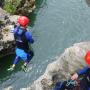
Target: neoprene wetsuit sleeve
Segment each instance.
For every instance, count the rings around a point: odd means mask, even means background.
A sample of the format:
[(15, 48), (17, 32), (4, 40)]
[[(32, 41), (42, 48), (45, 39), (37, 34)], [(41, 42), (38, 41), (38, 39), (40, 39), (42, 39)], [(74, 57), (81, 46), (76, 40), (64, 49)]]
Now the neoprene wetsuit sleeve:
[(80, 75), (88, 73), (87, 72), (90, 68), (87, 66), (82, 69), (77, 71), (77, 74)]
[(17, 26), (11, 29), (11, 33), (15, 33), (20, 27), (20, 25)]
[(34, 43), (34, 39), (32, 37), (31, 33), (27, 31), (25, 34), (27, 39), (29, 43)]

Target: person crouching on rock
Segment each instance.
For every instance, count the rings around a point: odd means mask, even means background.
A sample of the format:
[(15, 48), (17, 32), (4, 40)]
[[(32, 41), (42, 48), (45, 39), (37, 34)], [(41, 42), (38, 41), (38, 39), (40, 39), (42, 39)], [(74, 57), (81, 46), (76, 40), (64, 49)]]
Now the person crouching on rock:
[(74, 80), (78, 79), (79, 76), (83, 75), (83, 78), (80, 82), (80, 90), (90, 90), (90, 51), (88, 51), (85, 56), (85, 61), (87, 65), (87, 66), (82, 69), (78, 71), (73, 75), (72, 75), (71, 79)]
[(32, 44), (33, 42), (34, 44), (34, 41), (30, 32), (28, 30), (27, 32), (26, 26), (28, 25), (29, 21), (28, 17), (24, 16), (20, 16), (18, 19), (16, 27), (14, 29), (14, 31), (13, 31), (16, 44), (16, 49), (15, 50), (16, 56), (12, 66), (7, 70), (10, 71), (14, 70), (15, 67), (17, 63), (20, 59), (24, 61), (24, 66), (23, 64), (22, 69), (25, 69), (27, 65), (34, 55), (34, 52), (33, 51), (29, 49), (29, 44), (28, 43)]

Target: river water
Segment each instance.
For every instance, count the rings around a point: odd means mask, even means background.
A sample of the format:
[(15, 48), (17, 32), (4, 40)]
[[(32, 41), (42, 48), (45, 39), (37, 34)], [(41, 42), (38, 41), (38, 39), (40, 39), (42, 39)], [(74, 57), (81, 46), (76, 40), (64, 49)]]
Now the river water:
[(90, 39), (90, 1), (88, 0), (37, 0), (37, 9), (29, 16), (31, 20), (31, 24), (30, 26), (31, 32), (34, 38), (35, 42), (32, 46), (35, 53), (35, 55), (34, 57), (31, 61), (32, 70), (30, 72), (26, 73), (22, 72), (20, 69), (21, 62), (18, 66), (17, 64), (17, 69), (12, 73), (8, 73), (6, 70), (10, 65), (11, 64), (13, 59), (14, 59), (14, 55), (5, 57), (0, 60), (1, 61), (0, 64), (0, 90), (1, 90), (6, 87), (11, 86), (15, 89), (12, 90), (20, 90), (20, 88), (28, 87), (35, 80), (41, 75), (43, 74), (48, 64), (55, 60), (60, 54), (64, 52), (65, 49), (71, 46), (75, 43), (77, 43), (85, 41), (89, 41)]

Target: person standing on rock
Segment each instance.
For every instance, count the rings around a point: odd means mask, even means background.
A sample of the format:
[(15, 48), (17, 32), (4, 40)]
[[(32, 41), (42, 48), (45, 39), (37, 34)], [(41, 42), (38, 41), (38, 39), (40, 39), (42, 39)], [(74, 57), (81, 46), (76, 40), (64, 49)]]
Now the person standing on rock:
[(85, 61), (87, 65), (87, 66), (82, 69), (78, 71), (73, 75), (72, 75), (71, 79), (73, 80), (77, 80), (80, 75), (83, 75), (83, 78), (80, 83), (80, 90), (90, 90), (90, 51), (88, 51), (85, 56)]
[(29, 22), (29, 21), (28, 17), (24, 16), (20, 16), (18, 19), (17, 24), (14, 29), (13, 31), (16, 44), (16, 49), (15, 50), (16, 56), (12, 66), (7, 70), (10, 71), (14, 70), (15, 67), (17, 63), (20, 59), (24, 61), (24, 65), (22, 67), (23, 70), (25, 70), (27, 65), (34, 55), (34, 52), (31, 50), (29, 50), (30, 48), (28, 43), (32, 44), (33, 42), (34, 44), (34, 41), (30, 32), (29, 31), (28, 32), (26, 28)]

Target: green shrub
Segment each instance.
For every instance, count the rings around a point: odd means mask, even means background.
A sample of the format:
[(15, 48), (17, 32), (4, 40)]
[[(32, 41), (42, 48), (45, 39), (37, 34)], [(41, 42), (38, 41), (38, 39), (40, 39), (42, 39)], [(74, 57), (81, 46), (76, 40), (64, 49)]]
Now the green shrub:
[(5, 0), (3, 9), (12, 14), (14, 14), (16, 12), (17, 6), (19, 6), (21, 0)]

